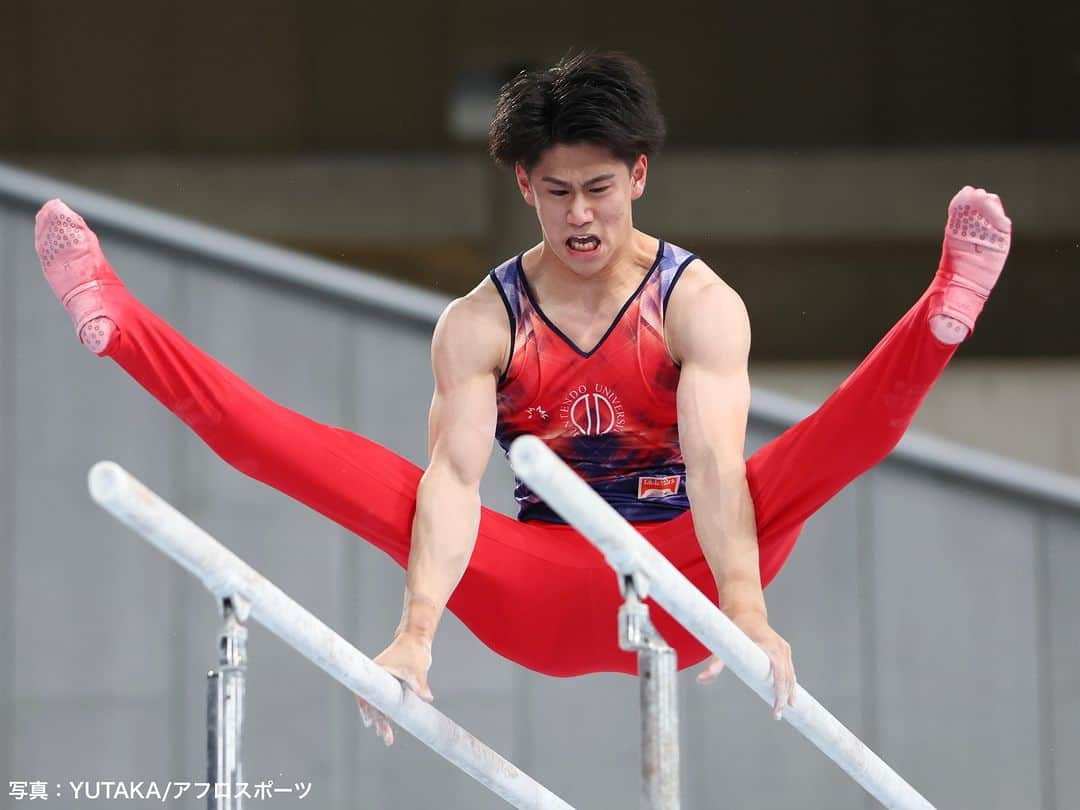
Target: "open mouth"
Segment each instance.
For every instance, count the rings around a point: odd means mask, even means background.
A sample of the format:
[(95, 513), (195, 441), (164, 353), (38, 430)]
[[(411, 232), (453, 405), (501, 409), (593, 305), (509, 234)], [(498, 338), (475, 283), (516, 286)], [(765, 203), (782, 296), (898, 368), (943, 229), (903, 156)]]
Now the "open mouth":
[(594, 236), (585, 236), (583, 237), (571, 237), (566, 240), (566, 244), (571, 251), (575, 253), (591, 253), (597, 251), (600, 245), (600, 240)]

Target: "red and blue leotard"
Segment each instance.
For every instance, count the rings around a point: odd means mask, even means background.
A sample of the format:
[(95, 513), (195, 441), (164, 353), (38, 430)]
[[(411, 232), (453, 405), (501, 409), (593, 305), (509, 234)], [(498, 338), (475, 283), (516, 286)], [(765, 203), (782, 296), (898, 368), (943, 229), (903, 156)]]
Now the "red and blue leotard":
[[(668, 353), (664, 336), (664, 316), (668, 300), (683, 270), (697, 256), (660, 239), (655, 262), (597, 345), (587, 352), (574, 344), (549, 320), (538, 305), (524, 273), (520, 254), (489, 273), (506, 306), (512, 333), (511, 357), (497, 391), (498, 416), (496, 438), (504, 450), (521, 434), (537, 435), (629, 521), (640, 522), (670, 520), (690, 508), (685, 489), (685, 471), (679, 440), (675, 399), (680, 370)], [(564, 521), (519, 480), (515, 492), (521, 520)]]

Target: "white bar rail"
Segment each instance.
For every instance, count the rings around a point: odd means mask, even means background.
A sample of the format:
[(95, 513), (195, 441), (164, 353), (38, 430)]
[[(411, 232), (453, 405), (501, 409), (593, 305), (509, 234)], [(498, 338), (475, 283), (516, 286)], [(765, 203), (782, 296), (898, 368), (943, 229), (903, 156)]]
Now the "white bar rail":
[[(515, 440), (508, 454), (515, 473), (555, 511), (598, 547), (623, 581), (632, 577), (638, 596), (650, 595), (700, 641), (725, 661), (726, 666), (771, 706), (773, 701), (770, 659), (656, 549), (560, 459), (536, 436), (523, 436)], [(798, 685), (794, 707), (785, 707), (783, 717), (886, 807), (908, 810), (931, 810), (933, 806), (802, 688)]]
[(358, 693), (404, 729), (515, 807), (542, 810), (572, 810), (571, 806), (532, 779), (408, 689), (195, 524), (113, 462), (101, 461), (88, 474), (92, 499), (194, 575), (220, 599), (231, 598), (250, 610), (250, 615), (354, 693)]

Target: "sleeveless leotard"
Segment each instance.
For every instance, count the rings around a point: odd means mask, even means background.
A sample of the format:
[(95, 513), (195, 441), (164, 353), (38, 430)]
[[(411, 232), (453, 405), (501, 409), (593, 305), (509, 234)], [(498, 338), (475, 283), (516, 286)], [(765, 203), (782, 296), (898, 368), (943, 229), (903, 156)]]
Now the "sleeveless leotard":
[[(573, 344), (541, 311), (523, 271), (521, 255), (502, 263), (489, 274), (504, 300), (510, 321), (512, 339), (511, 358), (497, 388), (498, 421), (495, 437), (505, 451), (520, 434), (536, 434), (628, 521), (670, 520), (690, 508), (685, 489), (685, 471), (678, 435), (676, 397), (679, 369), (668, 353), (664, 337), (664, 314), (672, 289), (686, 266), (696, 257), (689, 252), (660, 240), (656, 259), (634, 294), (628, 299), (599, 343), (588, 352)], [(518, 479), (515, 491), (520, 519), (565, 522)]]

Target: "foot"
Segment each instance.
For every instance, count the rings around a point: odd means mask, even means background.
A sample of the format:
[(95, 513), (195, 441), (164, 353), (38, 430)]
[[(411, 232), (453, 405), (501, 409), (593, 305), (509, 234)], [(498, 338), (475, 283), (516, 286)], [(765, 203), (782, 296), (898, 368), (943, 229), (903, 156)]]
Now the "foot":
[(114, 321), (107, 316), (102, 290), (109, 285), (122, 285), (104, 257), (95, 234), (90, 230), (83, 219), (60, 200), (54, 199), (45, 204), (36, 216), (35, 245), (44, 274), (54, 293), (69, 312), (80, 340), (97, 355), (105, 354), (116, 341), (119, 331)]
[(958, 344), (972, 332), (977, 318), (1004, 266), (1010, 246), (1012, 225), (997, 195), (965, 185), (950, 202), (941, 260), (936, 277), (944, 282), (940, 289), (931, 299), (929, 322), (931, 330), (937, 339), (947, 344)]

